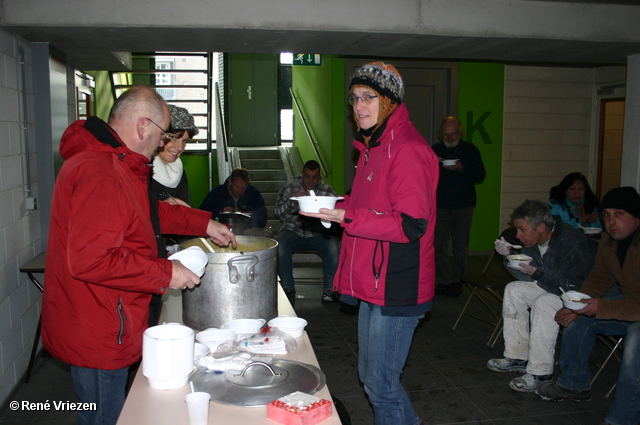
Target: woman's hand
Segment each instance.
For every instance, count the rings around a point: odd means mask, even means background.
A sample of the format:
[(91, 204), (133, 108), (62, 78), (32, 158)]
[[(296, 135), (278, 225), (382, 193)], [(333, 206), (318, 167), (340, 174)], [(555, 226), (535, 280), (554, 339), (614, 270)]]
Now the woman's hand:
[(319, 213), (312, 213), (300, 211), (299, 214), (310, 217), (318, 218), (325, 221), (330, 221), (338, 223), (342, 223), (346, 211), (343, 209), (334, 209), (320, 208)]
[(187, 207), (191, 208), (189, 207), (191, 206), (179, 198), (171, 197), (167, 199), (162, 202), (167, 202), (168, 204), (175, 205), (179, 205)]

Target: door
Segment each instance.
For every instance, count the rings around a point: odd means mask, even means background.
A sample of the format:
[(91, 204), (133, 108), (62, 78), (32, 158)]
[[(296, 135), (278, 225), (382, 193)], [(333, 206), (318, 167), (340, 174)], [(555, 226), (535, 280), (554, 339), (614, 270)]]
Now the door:
[[(457, 115), (457, 107), (458, 65), (454, 63), (421, 61), (394, 61), (388, 62), (394, 65), (402, 77), (405, 87), (404, 102), (408, 108), (411, 121), (431, 146), (437, 142), (436, 135), (440, 122), (449, 115)], [(350, 187), (354, 176), (358, 153), (352, 146), (351, 141), (356, 130), (352, 111), (347, 103), (346, 124), (346, 141), (345, 170), (346, 188)], [(357, 68), (367, 63), (375, 61), (375, 59), (348, 59), (346, 63), (346, 83), (345, 98), (352, 76)]]
[(624, 98), (616, 98), (612, 99), (602, 99), (600, 106), (600, 126), (599, 135), (597, 184), (596, 185), (596, 194), (600, 200), (609, 190), (620, 186), (623, 135), (625, 102)]
[(279, 146), (278, 72), (279, 66), (279, 55), (269, 54), (254, 54), (234, 53), (228, 55), (226, 80), (228, 89), (228, 95), (227, 99), (229, 122), (229, 146), (236, 147), (245, 146)]

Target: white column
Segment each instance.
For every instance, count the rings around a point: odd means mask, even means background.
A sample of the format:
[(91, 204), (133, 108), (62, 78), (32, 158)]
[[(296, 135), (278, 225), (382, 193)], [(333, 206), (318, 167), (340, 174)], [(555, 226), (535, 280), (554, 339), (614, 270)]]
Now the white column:
[(624, 129), (622, 159), (621, 170), (621, 186), (630, 186), (640, 189), (640, 84), (640, 54), (627, 57), (626, 99), (625, 104)]

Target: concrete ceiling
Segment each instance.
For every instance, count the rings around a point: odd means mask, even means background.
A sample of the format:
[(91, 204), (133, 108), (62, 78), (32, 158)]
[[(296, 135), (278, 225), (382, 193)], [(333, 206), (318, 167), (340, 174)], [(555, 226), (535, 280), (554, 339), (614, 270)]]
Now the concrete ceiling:
[[(234, 0), (233, 7), (220, 0), (184, 0), (179, 4), (192, 6), (184, 10), (171, 0), (115, 0), (111, 3), (95, 0), (66, 0), (62, 8), (49, 0), (0, 0), (0, 26), (33, 42), (48, 42), (65, 54), (67, 62), (82, 70), (127, 70), (130, 65), (130, 52), (173, 51), (204, 51), (274, 53), (283, 52), (328, 54), (351, 56), (448, 60), (469, 60), (591, 66), (617, 64), (625, 64), (627, 56), (640, 54), (640, 1), (484, 0), (411, 0), (392, 2), (385, 0), (326, 0), (327, 12), (309, 0), (272, 0), (273, 7), (260, 10), (265, 0)], [(255, 15), (247, 12), (257, 8)], [(291, 11), (289, 15), (276, 10)]]

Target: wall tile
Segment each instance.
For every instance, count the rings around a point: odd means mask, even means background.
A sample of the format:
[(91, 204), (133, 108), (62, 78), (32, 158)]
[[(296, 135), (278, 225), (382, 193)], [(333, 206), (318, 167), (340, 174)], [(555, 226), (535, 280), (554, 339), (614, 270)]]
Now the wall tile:
[(0, 304), (0, 341), (8, 333), (12, 325), (11, 316), (10, 299), (6, 297)]
[(5, 191), (19, 187), (23, 184), (22, 177), (23, 177), (22, 170), (22, 165), (23, 159), (18, 155), (0, 157), (0, 177), (1, 181), (0, 186), (0, 190)]
[(7, 257), (10, 258), (26, 247), (25, 240), (25, 234), (24, 227), (21, 221), (16, 221), (5, 228), (5, 237), (6, 243)]
[(14, 89), (18, 89), (18, 61), (17, 59), (7, 55), (6, 54), (4, 59), (5, 68), (4, 66), (5, 72), (5, 81), (6, 87)]
[(17, 325), (12, 327), (10, 331), (2, 338), (2, 350), (3, 360), (5, 367), (10, 364), (14, 363), (19, 356), (23, 349), (24, 345), (21, 326)]
[[(12, 191), (4, 191), (0, 193), (0, 227), (7, 226), (15, 220), (13, 203), (12, 198)], [(0, 261), (2, 261), (2, 257), (0, 257)]]
[(0, 115), (3, 121), (10, 121), (17, 122), (19, 117), (18, 112), (18, 93), (15, 89), (11, 89), (6, 87), (0, 87)]
[(24, 315), (29, 309), (29, 304), (28, 291), (27, 287), (26, 282), (24, 282), (18, 286), (18, 288), (11, 293), (9, 298), (11, 303), (11, 319), (12, 323), (19, 323)]
[(16, 46), (15, 37), (11, 34), (9, 32), (5, 31), (0, 28), (0, 51), (11, 56), (17, 56), (16, 51)]

